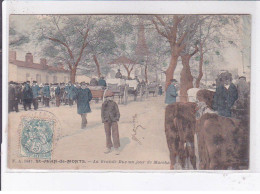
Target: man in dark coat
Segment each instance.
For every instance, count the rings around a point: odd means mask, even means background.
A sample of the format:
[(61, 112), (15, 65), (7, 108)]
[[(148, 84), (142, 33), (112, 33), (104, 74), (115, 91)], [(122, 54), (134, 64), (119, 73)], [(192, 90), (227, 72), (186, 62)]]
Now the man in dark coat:
[(23, 93), (23, 100), (24, 110), (27, 111), (27, 106), (29, 109), (30, 111), (31, 109), (31, 105), (33, 97), (32, 89), (31, 89), (30, 85), (30, 81), (27, 81), (24, 86)]
[(115, 78), (117, 78), (121, 79), (122, 77), (122, 75), (119, 68), (117, 74), (116, 72)]
[(98, 82), (98, 86), (101, 86), (106, 87), (107, 86), (106, 81), (105, 81), (103, 76), (101, 76)]
[(60, 83), (60, 101), (63, 103), (65, 103), (65, 94), (66, 96), (65, 87), (65, 83), (61, 82), (63, 83)]
[(166, 95), (165, 102), (167, 104), (172, 104), (176, 102), (176, 97), (178, 96), (176, 87), (177, 81), (176, 79), (172, 79), (171, 82), (171, 83), (168, 87), (166, 91)]
[(67, 92), (68, 97), (67, 95), (67, 97), (69, 102), (69, 106), (72, 106), (73, 105), (73, 101), (75, 100), (76, 93), (76, 89), (74, 85), (70, 82), (69, 83), (67, 89), (68, 94)]
[(50, 88), (48, 83), (47, 82), (43, 88), (43, 97), (44, 103), (46, 107), (49, 107), (49, 101), (51, 96), (50, 95)]
[[(104, 103), (102, 104), (101, 115), (102, 121), (104, 124), (105, 131), (106, 137), (106, 149), (104, 153), (106, 153), (106, 154), (111, 152), (111, 148), (114, 147), (115, 149), (115, 154), (118, 155), (119, 155), (120, 140), (119, 139), (118, 123), (120, 116), (120, 114), (117, 103), (113, 101), (112, 97), (106, 94)], [(112, 144), (111, 137), (111, 130), (112, 132), (113, 143)]]
[(91, 111), (90, 105), (89, 103), (92, 99), (92, 94), (89, 88), (87, 88), (87, 86), (85, 82), (82, 82), (81, 84), (81, 88), (77, 90), (76, 96), (77, 102), (77, 113), (81, 115), (82, 121), (81, 128), (84, 129), (86, 128), (87, 122), (87, 113), (90, 113)]
[(60, 84), (58, 84), (55, 90), (56, 104), (57, 107), (61, 106), (60, 105), (60, 99), (61, 95), (60, 97), (61, 93)]
[(32, 89), (33, 97), (33, 102), (34, 110), (37, 110), (38, 108), (38, 99), (40, 88), (37, 83), (37, 81), (33, 81)]
[(159, 95), (161, 96), (163, 93), (162, 87), (163, 86), (159, 85), (158, 94)]
[(238, 98), (238, 92), (236, 87), (232, 82), (232, 77), (228, 77), (228, 78), (225, 79), (225, 78), (219, 80), (219, 85), (216, 89), (216, 92), (214, 96), (213, 103), (213, 109), (218, 112), (219, 115), (227, 117), (231, 117), (231, 109), (235, 102)]
[(21, 91), (21, 89), (18, 83), (16, 82), (14, 82), (15, 93), (15, 97), (14, 106), (16, 112), (19, 112), (18, 106), (19, 102), (20, 95)]
[(14, 107), (16, 95), (15, 96), (15, 91), (14, 82), (12, 81), (9, 82), (8, 91), (8, 100), (9, 106), (8, 104), (9, 108), (8, 106), (8, 112), (12, 112)]

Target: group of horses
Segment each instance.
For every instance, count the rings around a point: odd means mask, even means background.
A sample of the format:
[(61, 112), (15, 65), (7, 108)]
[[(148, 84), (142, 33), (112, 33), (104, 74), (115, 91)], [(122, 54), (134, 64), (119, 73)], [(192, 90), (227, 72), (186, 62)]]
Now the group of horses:
[[(231, 117), (224, 117), (219, 115), (213, 111), (213, 100), (215, 92), (205, 89), (197, 90), (196, 97), (196, 102), (177, 102), (166, 107), (165, 114), (165, 132), (170, 155), (170, 160), (171, 162), (170, 169), (174, 169), (177, 162), (176, 157), (184, 170), (186, 162), (189, 159), (194, 169), (207, 170), (217, 170), (240, 169), (248, 169), (249, 163), (249, 109), (243, 111), (241, 115), (234, 115)], [(199, 155), (195, 154), (195, 147), (197, 148)]]

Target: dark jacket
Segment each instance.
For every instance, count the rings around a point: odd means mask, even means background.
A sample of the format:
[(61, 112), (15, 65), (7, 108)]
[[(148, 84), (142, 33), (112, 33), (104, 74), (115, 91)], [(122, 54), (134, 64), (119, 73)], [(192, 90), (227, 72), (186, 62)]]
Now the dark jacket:
[(227, 90), (224, 86), (225, 85), (221, 85), (216, 88), (216, 92), (214, 96), (213, 103), (213, 109), (218, 112), (219, 115), (227, 117), (231, 117), (231, 109), (235, 102), (238, 98), (238, 94), (236, 86), (235, 86), (232, 82)]
[(115, 122), (119, 121), (120, 115), (119, 108), (118, 110), (118, 106), (115, 101), (109, 100), (107, 100), (102, 104), (101, 115), (102, 120), (103, 124), (105, 122)]
[(90, 90), (88, 88), (84, 89), (80, 88), (81, 89), (78, 89), (76, 93), (77, 105), (77, 110), (78, 114), (82, 114), (91, 112), (91, 109), (89, 103), (90, 102), (92, 98), (92, 94)]
[(178, 96), (176, 88), (173, 84), (170, 84), (167, 89), (166, 91), (166, 95), (165, 102), (167, 104), (172, 104), (176, 102), (176, 97)]
[(122, 78), (122, 76), (121, 72), (117, 72), (115, 76), (115, 78)]
[(32, 90), (29, 84), (25, 84), (25, 86), (23, 90), (23, 99), (26, 100), (32, 100), (33, 99), (33, 95)]
[(55, 94), (56, 96), (60, 96), (61, 92), (60, 86), (57, 86), (55, 90)]
[(103, 79), (99, 79), (98, 84), (98, 86), (102, 86), (106, 87), (107, 85), (105, 80)]
[(14, 86), (9, 86), (8, 91), (8, 96), (9, 94), (8, 98), (10, 101), (14, 101), (16, 99), (16, 95)]
[(40, 87), (37, 85), (33, 86), (32, 87), (33, 98), (37, 98), (39, 95)]
[(44, 86), (43, 89), (43, 96), (49, 98), (50, 98), (50, 88), (47, 84), (47, 86)]

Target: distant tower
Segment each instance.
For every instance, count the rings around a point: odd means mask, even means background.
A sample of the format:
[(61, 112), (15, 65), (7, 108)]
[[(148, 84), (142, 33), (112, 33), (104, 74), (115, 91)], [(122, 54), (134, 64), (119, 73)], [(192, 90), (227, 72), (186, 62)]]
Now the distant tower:
[(142, 16), (139, 16), (138, 34), (137, 41), (137, 45), (135, 51), (136, 56), (139, 61), (143, 61), (144, 67), (145, 67), (144, 72), (141, 72), (141, 75), (145, 77), (145, 81), (148, 82), (147, 73), (148, 69), (147, 71), (148, 66), (147, 65), (148, 61), (149, 51), (147, 44), (146, 45), (145, 32), (144, 25), (142, 20)]
[(149, 52), (149, 50), (147, 46), (145, 36), (144, 25), (141, 18), (139, 18), (138, 32), (137, 47), (136, 45), (135, 55), (136, 53), (137, 57), (141, 57), (148, 56)]

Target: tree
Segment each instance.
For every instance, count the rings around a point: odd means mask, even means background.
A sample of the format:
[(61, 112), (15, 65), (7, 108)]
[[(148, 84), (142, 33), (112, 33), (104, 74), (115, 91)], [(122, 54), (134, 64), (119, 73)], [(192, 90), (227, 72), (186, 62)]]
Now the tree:
[(15, 24), (12, 22), (10, 22), (9, 35), (9, 45), (11, 48), (15, 48), (20, 47), (30, 42), (29, 36), (25, 35), (24, 33), (20, 32), (17, 31), (16, 28)]
[[(235, 47), (238, 42), (240, 41), (236, 34), (233, 32), (238, 30), (238, 25), (237, 27), (238, 20), (239, 20), (237, 16), (206, 16), (206, 19), (201, 21), (199, 25), (199, 29), (197, 34), (199, 43), (199, 55), (198, 59), (199, 63), (199, 73), (197, 79), (196, 77), (195, 86), (197, 88), (199, 88), (201, 80), (203, 76), (203, 66), (209, 62), (204, 60), (205, 56), (205, 54), (209, 56), (206, 58), (212, 58), (213, 55), (221, 57), (221, 52), (226, 48), (232, 46), (230, 47)], [(200, 16), (200, 18), (202, 17), (204, 16)]]
[(149, 50), (147, 44), (146, 45), (145, 29), (143, 21), (143, 16), (138, 16), (139, 20), (138, 28), (138, 32), (137, 39), (138, 37), (137, 44), (135, 50), (136, 57), (140, 64), (144, 66), (145, 74), (145, 82), (148, 83), (148, 63), (150, 62), (149, 59)]
[(181, 55), (181, 59), (183, 67), (181, 71), (180, 80), (180, 101), (183, 102), (187, 102), (188, 100), (188, 96), (187, 91), (191, 88), (193, 88), (193, 77), (191, 73), (190, 65), (190, 61), (191, 57), (192, 57), (197, 53), (199, 49), (197, 45), (195, 45), (195, 48), (193, 52), (191, 53), (189, 53), (189, 49)]
[(114, 52), (114, 53), (118, 58), (118, 60), (115, 60), (116, 64), (121, 64), (126, 70), (128, 79), (132, 78), (131, 77), (131, 73), (136, 65), (137, 65), (136, 60), (135, 53), (136, 43), (136, 39), (137, 29), (134, 28), (135, 24), (136, 24), (137, 18), (136, 16), (128, 16), (130, 15), (124, 16), (121, 15), (116, 17), (115, 18), (113, 26), (113, 31), (115, 35), (115, 41), (117, 46)]
[(166, 82), (165, 86), (166, 90), (167, 88), (170, 83), (170, 81), (173, 77), (174, 71), (175, 71), (180, 54), (186, 46), (186, 42), (185, 41), (187, 36), (188, 36), (192, 33), (194, 33), (194, 27), (196, 28), (191, 21), (193, 20), (194, 16), (186, 15), (188, 16), (180, 15), (165, 16), (156, 15), (151, 18), (152, 23), (154, 24), (155, 28), (160, 35), (167, 39), (168, 43), (170, 44), (171, 52), (171, 58), (170, 63), (167, 70), (166, 71)]
[(78, 16), (70, 16), (60, 15), (58, 16), (48, 16), (42, 19), (40, 23), (36, 33), (38, 36), (38, 41), (45, 42), (45, 44), (42, 49), (43, 53), (42, 54), (53, 59), (56, 62), (64, 62), (67, 66), (70, 71), (70, 79), (72, 83), (74, 83), (77, 70), (78, 66), (85, 62), (82, 60), (85, 56), (83, 54), (88, 44), (88, 40), (90, 32), (90, 30), (94, 28), (94, 23), (92, 20), (91, 16), (86, 15)]

